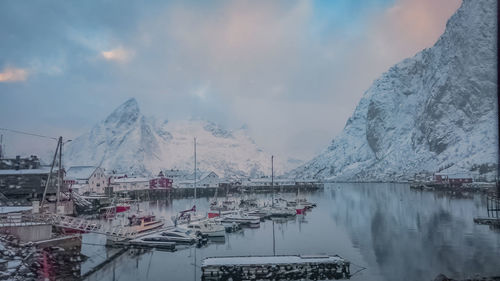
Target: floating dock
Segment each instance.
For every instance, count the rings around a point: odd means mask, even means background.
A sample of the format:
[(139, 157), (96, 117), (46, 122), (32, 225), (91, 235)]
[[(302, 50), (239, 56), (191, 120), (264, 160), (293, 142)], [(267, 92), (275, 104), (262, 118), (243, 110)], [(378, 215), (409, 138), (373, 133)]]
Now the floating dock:
[(497, 227), (500, 227), (500, 218), (493, 218), (489, 217), (491, 218), (474, 218), (474, 223), (479, 224), (485, 225), (489, 225)]
[(158, 242), (150, 241), (128, 240), (118, 240), (116, 241), (112, 240), (108, 240), (106, 244), (106, 245), (110, 247), (121, 248), (131, 248), (154, 249), (168, 251), (175, 251), (176, 249), (176, 243), (174, 242)]
[(219, 257), (205, 258), (202, 263), (202, 280), (253, 280), (292, 280), (309, 279), (313, 280), (324, 279), (350, 279), (350, 262), (338, 256), (316, 255), (301, 256), (295, 255), (288, 255), (286, 256), (251, 256), (229, 257)]

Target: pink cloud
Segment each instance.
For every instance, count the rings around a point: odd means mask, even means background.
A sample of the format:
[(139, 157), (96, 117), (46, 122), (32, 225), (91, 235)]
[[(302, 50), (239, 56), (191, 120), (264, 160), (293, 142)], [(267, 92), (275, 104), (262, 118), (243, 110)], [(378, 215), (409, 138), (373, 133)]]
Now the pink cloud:
[(24, 81), (26, 80), (28, 76), (28, 72), (26, 69), (11, 67), (7, 67), (1, 72), (0, 73), (0, 82), (17, 82)]
[(133, 57), (134, 53), (133, 51), (126, 49), (122, 47), (120, 47), (107, 51), (103, 51), (101, 52), (101, 56), (105, 59), (111, 61), (126, 62), (130, 60)]
[(457, 10), (462, 1), (460, 0), (443, 0), (439, 1), (431, 0), (400, 0), (383, 14), (374, 20), (371, 39), (380, 47), (385, 48), (385, 54), (391, 56), (411, 56), (424, 48), (432, 46), (444, 31), (446, 22), (450, 16)]

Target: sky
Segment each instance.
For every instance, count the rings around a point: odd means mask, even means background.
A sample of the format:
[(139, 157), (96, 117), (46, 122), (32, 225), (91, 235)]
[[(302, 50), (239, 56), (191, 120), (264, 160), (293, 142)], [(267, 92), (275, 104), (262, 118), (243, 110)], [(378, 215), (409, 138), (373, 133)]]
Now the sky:
[[(444, 30), (447, 20), (461, 4), (461, 0), (334, 0), (311, 1), (307, 0), (175, 1), (49, 1), (8, 1), (0, 1), (0, 127), (73, 139), (87, 131), (129, 98), (136, 97), (144, 115), (169, 120), (196, 118), (210, 120), (232, 130), (246, 125), (255, 142), (267, 152), (307, 161), (322, 151), (342, 129), (364, 93), (376, 78), (397, 62), (433, 45)], [(36, 154), (44, 155), (55, 148), (55, 141), (1, 131), (7, 156)]]

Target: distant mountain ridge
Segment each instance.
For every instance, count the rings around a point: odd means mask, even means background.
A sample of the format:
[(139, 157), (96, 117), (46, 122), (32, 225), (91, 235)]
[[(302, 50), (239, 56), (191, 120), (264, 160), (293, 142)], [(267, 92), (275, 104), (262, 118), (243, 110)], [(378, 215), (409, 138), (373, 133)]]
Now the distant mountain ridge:
[(484, 179), (494, 180), (498, 151), (497, 118), (497, 45), (496, 40), (497, 0), (464, 0), (461, 6), (447, 23), (445, 32), (434, 45), (392, 67), (371, 85), (365, 93), (343, 130), (323, 153), (290, 173), (298, 177), (312, 177), (343, 181), (405, 181), (420, 173), (432, 173), (445, 168), (447, 172), (466, 171)]
[[(220, 176), (247, 176), (256, 177), (271, 174), (271, 156), (258, 147), (253, 140), (249, 137), (245, 128), (233, 131), (227, 130), (212, 122), (200, 120), (164, 121), (146, 117), (141, 113), (137, 101), (133, 98), (128, 100), (117, 108), (104, 120), (95, 125), (90, 131), (77, 138), (66, 146), (64, 154), (66, 166), (83, 165), (98, 165), (108, 170), (113, 170), (120, 172), (142, 174), (157, 174), (160, 170), (169, 169), (193, 170), (194, 162), (194, 137), (197, 137), (197, 156), (198, 168), (207, 171), (214, 171)], [(275, 169), (278, 174), (285, 172), (286, 161), (278, 160), (275, 164)]]

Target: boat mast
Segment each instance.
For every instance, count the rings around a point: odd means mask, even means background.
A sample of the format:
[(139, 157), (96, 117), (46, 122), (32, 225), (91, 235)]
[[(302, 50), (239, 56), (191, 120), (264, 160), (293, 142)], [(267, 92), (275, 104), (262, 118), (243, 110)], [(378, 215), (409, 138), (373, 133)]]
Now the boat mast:
[(197, 174), (197, 167), (196, 150), (196, 137), (194, 137), (194, 199), (196, 200), (197, 195), (196, 192)]
[(272, 180), (271, 184), (272, 194), (272, 205), (274, 208), (274, 175), (273, 160), (274, 156), (272, 154), (271, 158), (271, 162), (272, 166), (271, 165), (272, 171)]
[[(196, 148), (196, 137), (194, 137), (194, 193), (195, 205), (196, 203), (196, 199), (197, 195), (196, 192), (197, 174), (197, 167)], [(196, 247), (194, 247), (194, 280), (196, 281)]]
[[(274, 207), (274, 171), (273, 160), (274, 156), (272, 155), (271, 159), (272, 165), (271, 164), (272, 172), (272, 180), (271, 184), (272, 192), (272, 207)], [(276, 255), (275, 250), (275, 233), (274, 220), (272, 220), (273, 239), (273, 256), (275, 256)]]

